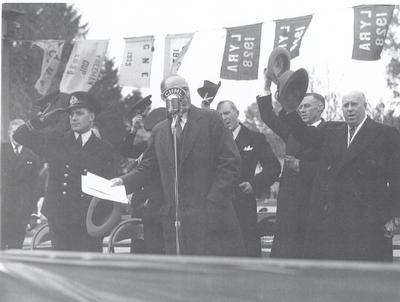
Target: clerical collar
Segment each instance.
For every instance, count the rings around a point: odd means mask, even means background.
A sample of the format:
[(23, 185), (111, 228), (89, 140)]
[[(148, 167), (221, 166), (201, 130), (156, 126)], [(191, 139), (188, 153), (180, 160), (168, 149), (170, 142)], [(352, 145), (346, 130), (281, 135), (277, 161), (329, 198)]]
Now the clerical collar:
[(76, 140), (80, 134), (81, 135), (82, 141), (82, 146), (84, 146), (89, 139), (91, 137), (92, 133), (91, 129), (86, 132), (81, 134), (76, 132), (74, 132), (75, 138)]

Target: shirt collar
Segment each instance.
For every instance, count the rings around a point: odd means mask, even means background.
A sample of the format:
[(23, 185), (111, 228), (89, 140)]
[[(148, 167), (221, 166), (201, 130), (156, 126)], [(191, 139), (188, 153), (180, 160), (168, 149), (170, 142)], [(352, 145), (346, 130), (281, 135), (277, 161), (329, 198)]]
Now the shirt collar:
[[(93, 131), (89, 130), (86, 132), (81, 134), (82, 142), (82, 146), (84, 146), (91, 136)], [(79, 134), (80, 133), (74, 132), (75, 138), (76, 139), (78, 138)]]
[(322, 121), (320, 118), (319, 120), (311, 124), (310, 126), (316, 127), (320, 126), (319, 125)]
[(18, 145), (17, 147), (17, 145), (12, 142), (14, 141), (10, 141), (11, 144), (13, 148), (14, 152), (15, 152), (16, 149), (18, 149), (18, 153), (21, 153), (21, 150), (23, 146), (22, 145)]
[(362, 127), (368, 116), (366, 114), (364, 118), (358, 126), (357, 125), (354, 133), (350, 141), (350, 128), (352, 128), (348, 125), (347, 124), (348, 128), (348, 146), (349, 146), (351, 142), (352, 142), (359, 131), (361, 127)]
[(239, 123), (238, 125), (232, 132), (233, 138), (236, 139), (238, 135), (241, 128), (241, 126)]

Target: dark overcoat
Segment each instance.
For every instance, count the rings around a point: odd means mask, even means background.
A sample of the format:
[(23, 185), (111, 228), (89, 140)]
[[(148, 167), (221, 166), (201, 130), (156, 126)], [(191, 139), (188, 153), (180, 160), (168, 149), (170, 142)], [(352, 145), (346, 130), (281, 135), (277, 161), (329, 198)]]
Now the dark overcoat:
[[(240, 170), (240, 156), (231, 134), (225, 127), (221, 118), (216, 111), (201, 109), (191, 106), (188, 112), (187, 120), (183, 133), (183, 137), (179, 167), (179, 192), (181, 224), (180, 248), (182, 254), (232, 256), (245, 254), (240, 229), (232, 203), (234, 191), (234, 187), (238, 182)], [(161, 203), (160, 208), (165, 244), (165, 252), (171, 254), (176, 253), (175, 234), (174, 161), (170, 120), (164, 120), (153, 128), (148, 147), (139, 166), (128, 174), (122, 177), (128, 192), (137, 190), (156, 175), (160, 175), (156, 181), (162, 183), (163, 199), (159, 199)]]
[(5, 243), (10, 248), (22, 248), (25, 235), (26, 227), (29, 221), (30, 214), (37, 212), (36, 205), (38, 200), (40, 191), (38, 185), (40, 163), (39, 159), (32, 151), (27, 148), (23, 147), (18, 155), (14, 152), (12, 144), (9, 142), (7, 143), (2, 143), (1, 152), (1, 172), (2, 194), (2, 215), (1, 224), (2, 222), (3, 247)]
[[(316, 171), (320, 154), (320, 147), (308, 146), (300, 143), (291, 133), (289, 126), (285, 124), (281, 117), (276, 115), (272, 110), (271, 95), (257, 98), (261, 118), (267, 126), (279, 136), (280, 136), (285, 143), (287, 155), (292, 155), (299, 160), (299, 173), (294, 173), (291, 169), (284, 165), (280, 179), (279, 190), (277, 198), (277, 218), (273, 243), (270, 256), (276, 258), (302, 258), (305, 235), (306, 222), (309, 211), (309, 201), (311, 193), (312, 184)], [(318, 127), (324, 127), (326, 123), (322, 120)]]
[[(249, 182), (253, 189), (253, 193), (247, 194), (243, 193), (238, 186), (236, 189), (236, 197), (234, 200), (234, 205), (241, 228), (246, 250), (247, 256), (257, 257), (261, 257), (261, 242), (257, 227), (257, 207), (256, 196), (260, 196), (267, 191), (279, 176), (280, 172), (280, 164), (263, 134), (251, 130), (241, 124), (241, 127), (235, 140), (241, 157), (242, 163), (240, 182)], [(262, 171), (256, 175), (256, 169), (258, 164), (260, 164)]]
[(290, 125), (293, 132), (300, 141), (315, 146), (322, 146), (319, 164), (312, 191), (310, 213), (308, 220), (304, 256), (310, 258), (348, 260), (392, 261), (392, 239), (384, 236), (384, 226), (391, 218), (400, 216), (400, 134), (395, 128), (384, 125), (367, 118), (349, 146), (347, 148), (347, 124), (343, 122), (327, 122), (327, 126), (321, 129), (305, 127), (297, 113), (290, 113), (285, 118), (286, 122)]

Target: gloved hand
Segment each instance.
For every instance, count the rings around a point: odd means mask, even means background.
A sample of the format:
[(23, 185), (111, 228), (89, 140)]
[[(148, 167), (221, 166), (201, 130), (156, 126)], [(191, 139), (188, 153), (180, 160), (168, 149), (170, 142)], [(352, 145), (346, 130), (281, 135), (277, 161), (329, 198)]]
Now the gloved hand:
[(40, 107), (41, 111), (43, 111), (46, 107), (47, 105), (52, 103), (55, 104), (57, 100), (60, 93), (60, 92), (58, 89), (42, 97), (35, 101), (34, 100), (34, 105)]
[(38, 113), (38, 116), (31, 120), (29, 122), (32, 127), (33, 128), (38, 130), (54, 124), (58, 121), (60, 115), (66, 112), (65, 109), (59, 108), (55, 108), (57, 109), (50, 110), (52, 105), (50, 102), (46, 107), (44, 111)]

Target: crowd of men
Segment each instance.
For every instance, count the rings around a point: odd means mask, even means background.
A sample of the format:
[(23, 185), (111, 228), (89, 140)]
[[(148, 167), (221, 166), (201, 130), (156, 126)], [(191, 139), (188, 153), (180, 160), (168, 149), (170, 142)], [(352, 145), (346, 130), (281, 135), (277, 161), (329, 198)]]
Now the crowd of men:
[[(101, 110), (99, 103), (90, 93), (78, 92), (70, 94), (68, 108), (51, 110), (49, 105), (42, 114), (24, 123), (20, 119), (10, 124), (10, 144), (1, 148), (8, 157), (1, 162), (7, 162), (7, 175), (2, 175), (3, 179), (14, 177), (13, 183), (7, 183), (5, 198), (6, 215), (13, 217), (8, 211), (20, 211), (22, 226), (3, 225), (3, 229), (15, 230), (15, 234), (24, 234), (27, 221), (27, 199), (32, 198), (38, 155), (49, 164), (49, 180), (42, 212), (48, 219), (53, 249), (57, 250), (102, 251), (103, 236), (93, 237), (88, 234), (85, 221), (91, 197), (81, 191), (81, 175), (90, 172), (109, 179), (114, 186), (124, 185), (128, 194), (143, 195), (144, 253), (175, 254), (178, 247), (181, 254), (193, 255), (261, 257), (261, 244), (257, 224), (257, 197), (269, 191), (274, 181), (280, 183), (277, 201), (277, 219), (271, 257), (319, 259), (392, 261), (392, 236), (400, 221), (400, 134), (396, 129), (376, 122), (366, 115), (366, 98), (361, 91), (353, 91), (345, 94), (342, 100), (343, 122), (324, 121), (321, 117), (325, 107), (324, 97), (316, 93), (307, 93), (296, 110), (283, 106), (277, 115), (273, 108), (280, 105), (272, 101), (270, 78), (266, 77), (263, 95), (256, 97), (262, 121), (286, 143), (286, 150), (282, 172), (280, 163), (263, 134), (251, 130), (239, 121), (239, 111), (233, 101), (221, 100), (213, 111), (209, 108), (220, 86), (205, 81), (205, 85), (212, 87), (212, 94), (200, 88), (199, 93), (203, 98), (202, 109), (192, 105), (188, 82), (182, 76), (174, 75), (164, 79), (161, 84), (161, 92), (171, 88), (179, 88), (185, 91), (178, 119), (164, 118), (142, 134), (146, 139), (139, 144), (133, 142), (149, 110), (134, 111), (132, 123), (120, 152), (124, 156), (138, 159), (135, 166), (123, 175), (119, 175), (117, 159), (118, 155), (111, 145), (96, 136), (92, 130), (95, 117)], [(53, 125), (64, 112), (68, 113), (71, 131), (63, 133), (50, 133), (41, 130)], [(103, 202), (96, 210), (94, 219), (99, 225), (111, 211), (111, 203)], [(22, 247), (23, 235), (17, 235), (18, 239), (5, 244), (2, 248), (18, 248)], [(178, 186), (173, 182), (177, 166)], [(176, 212), (176, 188), (180, 206)], [(176, 148), (172, 138), (176, 130)], [(25, 170), (17, 173), (22, 164)]]

